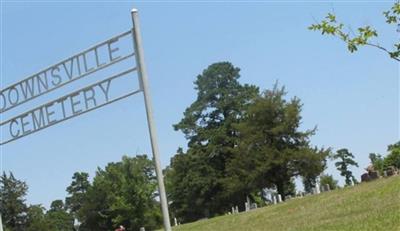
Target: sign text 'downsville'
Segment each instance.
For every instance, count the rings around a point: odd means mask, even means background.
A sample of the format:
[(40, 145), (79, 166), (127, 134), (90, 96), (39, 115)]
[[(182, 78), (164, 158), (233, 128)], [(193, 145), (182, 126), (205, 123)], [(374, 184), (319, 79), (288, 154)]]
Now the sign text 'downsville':
[(131, 30), (103, 42), (75, 55), (45, 69), (31, 76), (5, 88), (0, 91), (0, 113), (9, 110), (14, 107), (65, 85), (123, 60), (132, 56), (133, 56), (133, 53), (121, 55), (119, 52), (120, 50), (119, 44), (120, 40), (131, 35)]
[[(3, 113), (34, 98), (38, 97), (63, 86), (117, 63), (134, 56), (134, 52), (121, 52), (123, 47), (120, 41), (125, 38), (131, 38), (132, 31), (128, 31), (92, 47), (45, 69), (31, 76), (5, 88), (0, 91), (0, 113)], [(4, 120), (2, 115), (1, 127), (2, 137), (1, 145), (5, 144), (41, 130), (53, 125), (104, 106), (132, 95), (140, 92), (140, 90), (130, 91), (121, 95), (115, 94), (111, 94), (111, 87), (116, 79), (124, 76), (132, 72), (136, 71), (136, 67), (111, 76), (49, 102), (45, 103), (30, 110), (8, 119)]]

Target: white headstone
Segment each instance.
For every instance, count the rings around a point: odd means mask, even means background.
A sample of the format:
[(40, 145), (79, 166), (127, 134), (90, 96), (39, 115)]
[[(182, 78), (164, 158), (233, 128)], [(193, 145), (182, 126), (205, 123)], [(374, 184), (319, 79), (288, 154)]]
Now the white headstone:
[(235, 212), (238, 213), (239, 213), (238, 206), (235, 207)]
[(320, 191), (320, 187), (319, 183), (316, 183), (316, 188), (315, 186), (316, 192), (316, 194), (320, 194), (321, 192)]
[(73, 230), (79, 231), (80, 225), (82, 224), (78, 221), (79, 220), (75, 218), (74, 220), (74, 224), (73, 225), (75, 229)]
[(282, 202), (282, 198), (280, 194), (278, 194), (277, 197), (277, 202), (280, 203)]
[(331, 185), (327, 184), (325, 186), (326, 191), (330, 191), (330, 186)]
[(174, 217), (174, 225), (177, 226), (178, 224), (176, 217)]
[(250, 211), (250, 206), (251, 204), (249, 196), (246, 196), (246, 202), (247, 204), (246, 211)]

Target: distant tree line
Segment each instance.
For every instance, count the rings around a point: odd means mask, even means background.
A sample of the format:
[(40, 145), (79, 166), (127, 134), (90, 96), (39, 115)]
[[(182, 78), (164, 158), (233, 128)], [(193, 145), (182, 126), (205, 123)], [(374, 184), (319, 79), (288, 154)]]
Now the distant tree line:
[(67, 189), (68, 195), (66, 199), (53, 201), (48, 211), (41, 205), (26, 205), (25, 198), (28, 188), (25, 182), (16, 179), (11, 172), (8, 176), (4, 172), (0, 180), (0, 209), (5, 227), (5, 231), (70, 231), (75, 230), (74, 220), (80, 222), (79, 231), (108, 231), (113, 230), (120, 225), (124, 225), (129, 230), (136, 231), (143, 227), (147, 230), (153, 230), (161, 226), (161, 213), (157, 197), (156, 188), (157, 184), (152, 161), (144, 155), (131, 158), (124, 156), (120, 162), (110, 163), (103, 170), (99, 167), (92, 182), (89, 181), (89, 175), (79, 171), (73, 175), (71, 184)]

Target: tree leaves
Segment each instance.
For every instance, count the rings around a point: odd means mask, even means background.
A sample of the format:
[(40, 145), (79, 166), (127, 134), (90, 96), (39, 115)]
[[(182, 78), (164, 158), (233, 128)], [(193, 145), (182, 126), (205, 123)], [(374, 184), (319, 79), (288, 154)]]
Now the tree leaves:
[(383, 162), (384, 162), (384, 167), (387, 168), (391, 167), (392, 166), (397, 168), (400, 169), (400, 141), (397, 142), (397, 143), (390, 145), (389, 145), (388, 149), (389, 153), (385, 158)]
[[(393, 45), (394, 48), (391, 50), (381, 46), (377, 43), (372, 41), (373, 39), (378, 37), (378, 33), (375, 29), (370, 26), (359, 27), (356, 34), (352, 35), (348, 32), (344, 31), (343, 28), (344, 24), (337, 22), (336, 16), (332, 13), (328, 13), (324, 20), (318, 23), (314, 24), (308, 27), (309, 30), (316, 31), (320, 31), (322, 35), (330, 35), (338, 38), (345, 42), (348, 50), (352, 53), (358, 50), (359, 46), (369, 46), (377, 48), (387, 53), (389, 57), (397, 61), (400, 61), (400, 48), (399, 43)], [(391, 10), (383, 12), (383, 16), (384, 15), (388, 24), (394, 24), (400, 22), (400, 3), (396, 2), (391, 9)]]
[(195, 82), (195, 88), (197, 92), (197, 99), (185, 110), (183, 119), (173, 127), (183, 132), (188, 140), (188, 149), (185, 154), (181, 148), (171, 160), (171, 164), (166, 171), (169, 196), (173, 213), (185, 222), (224, 213), (234, 206), (244, 209), (243, 202), (249, 196), (254, 201), (264, 187), (276, 187), (283, 197), (294, 192), (292, 177), (300, 175), (317, 175), (323, 171), (328, 150), (313, 148), (309, 146), (309, 137), (314, 134), (315, 129), (304, 131), (299, 130), (301, 118), (301, 102), (297, 97), (287, 100), (285, 90), (276, 86), (271, 90), (260, 93), (257, 87), (239, 83), (239, 69), (226, 62), (219, 62), (211, 65), (198, 76)]
[(228, 209), (231, 203), (237, 203), (228, 198), (223, 185), (227, 176), (226, 165), (233, 156), (238, 144), (238, 131), (235, 125), (240, 122), (247, 107), (258, 94), (258, 88), (252, 85), (240, 84), (238, 80), (240, 78), (239, 69), (228, 62), (219, 62), (209, 66), (199, 75), (194, 83), (197, 91), (197, 99), (185, 110), (184, 115), (180, 122), (174, 125), (175, 130), (181, 130), (187, 139), (189, 148), (187, 152), (176, 155), (172, 160), (168, 175), (174, 187), (170, 188), (172, 204), (175, 213), (187, 221), (223, 213)]
[[(288, 194), (286, 186), (290, 185), (290, 181), (293, 177), (298, 176), (315, 177), (321, 173), (325, 167), (325, 160), (330, 150), (327, 150), (314, 148), (309, 146), (309, 138), (315, 133), (315, 129), (303, 131), (299, 130), (301, 119), (300, 113), (302, 105), (299, 99), (295, 97), (289, 100), (285, 99), (286, 92), (283, 88), (279, 88), (276, 84), (273, 89), (266, 91), (254, 100), (254, 103), (249, 106), (245, 117), (238, 126), (240, 137), (239, 147), (234, 159), (230, 164), (231, 174), (242, 182), (248, 182), (247, 193), (259, 189), (267, 187), (277, 187), (278, 191), (283, 197)], [(248, 174), (241, 174), (244, 172)]]
[(5, 226), (15, 231), (20, 231), (24, 230), (26, 222), (27, 217), (26, 216), (27, 211), (27, 207), (25, 203), (25, 197), (28, 191), (28, 187), (26, 183), (22, 181), (16, 179), (11, 172), (8, 177), (4, 171), (3, 174), (0, 178), (0, 212), (2, 216)]
[(161, 223), (161, 215), (158, 202), (155, 200), (157, 183), (154, 173), (154, 164), (144, 155), (131, 158), (124, 156), (121, 162), (110, 163), (103, 169), (99, 168), (93, 180), (93, 184), (87, 189), (85, 199), (82, 206), (78, 212), (82, 225), (82, 230), (111, 230), (119, 225), (123, 225), (130, 230), (137, 230), (141, 227), (146, 227), (146, 229), (153, 229), (158, 228)]
[(354, 159), (354, 155), (348, 151), (348, 149), (343, 148), (343, 149), (336, 150), (338, 151), (331, 157), (334, 159), (339, 161), (335, 162), (335, 166), (336, 166), (341, 175), (345, 177), (345, 181), (347, 186), (357, 183), (354, 176), (353, 175), (349, 168), (352, 166), (358, 167), (358, 163), (353, 160)]
[(385, 16), (387, 24), (394, 24), (398, 22), (400, 22), (400, 2), (397, 2), (392, 6), (391, 10), (383, 12), (383, 15)]

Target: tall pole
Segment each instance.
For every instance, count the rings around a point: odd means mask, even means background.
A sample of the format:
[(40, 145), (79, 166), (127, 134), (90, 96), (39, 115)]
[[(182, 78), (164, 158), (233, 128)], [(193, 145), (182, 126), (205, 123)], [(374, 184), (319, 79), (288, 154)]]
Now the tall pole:
[(142, 44), (139, 22), (138, 12), (137, 9), (132, 9), (131, 13), (133, 25), (133, 31), (132, 29), (135, 50), (136, 64), (137, 65), (140, 84), (141, 90), (143, 91), (149, 130), (153, 155), (155, 164), (156, 174), (158, 182), (158, 186), (163, 217), (164, 227), (165, 231), (171, 231), (170, 219), (169, 218), (168, 206), (164, 183), (163, 179), (163, 175), (160, 162), (156, 131), (154, 123), (151, 98), (149, 92), (148, 82), (147, 77), (147, 72), (145, 66)]
[(0, 231), (4, 231), (3, 230), (2, 218), (1, 213), (0, 214)]

